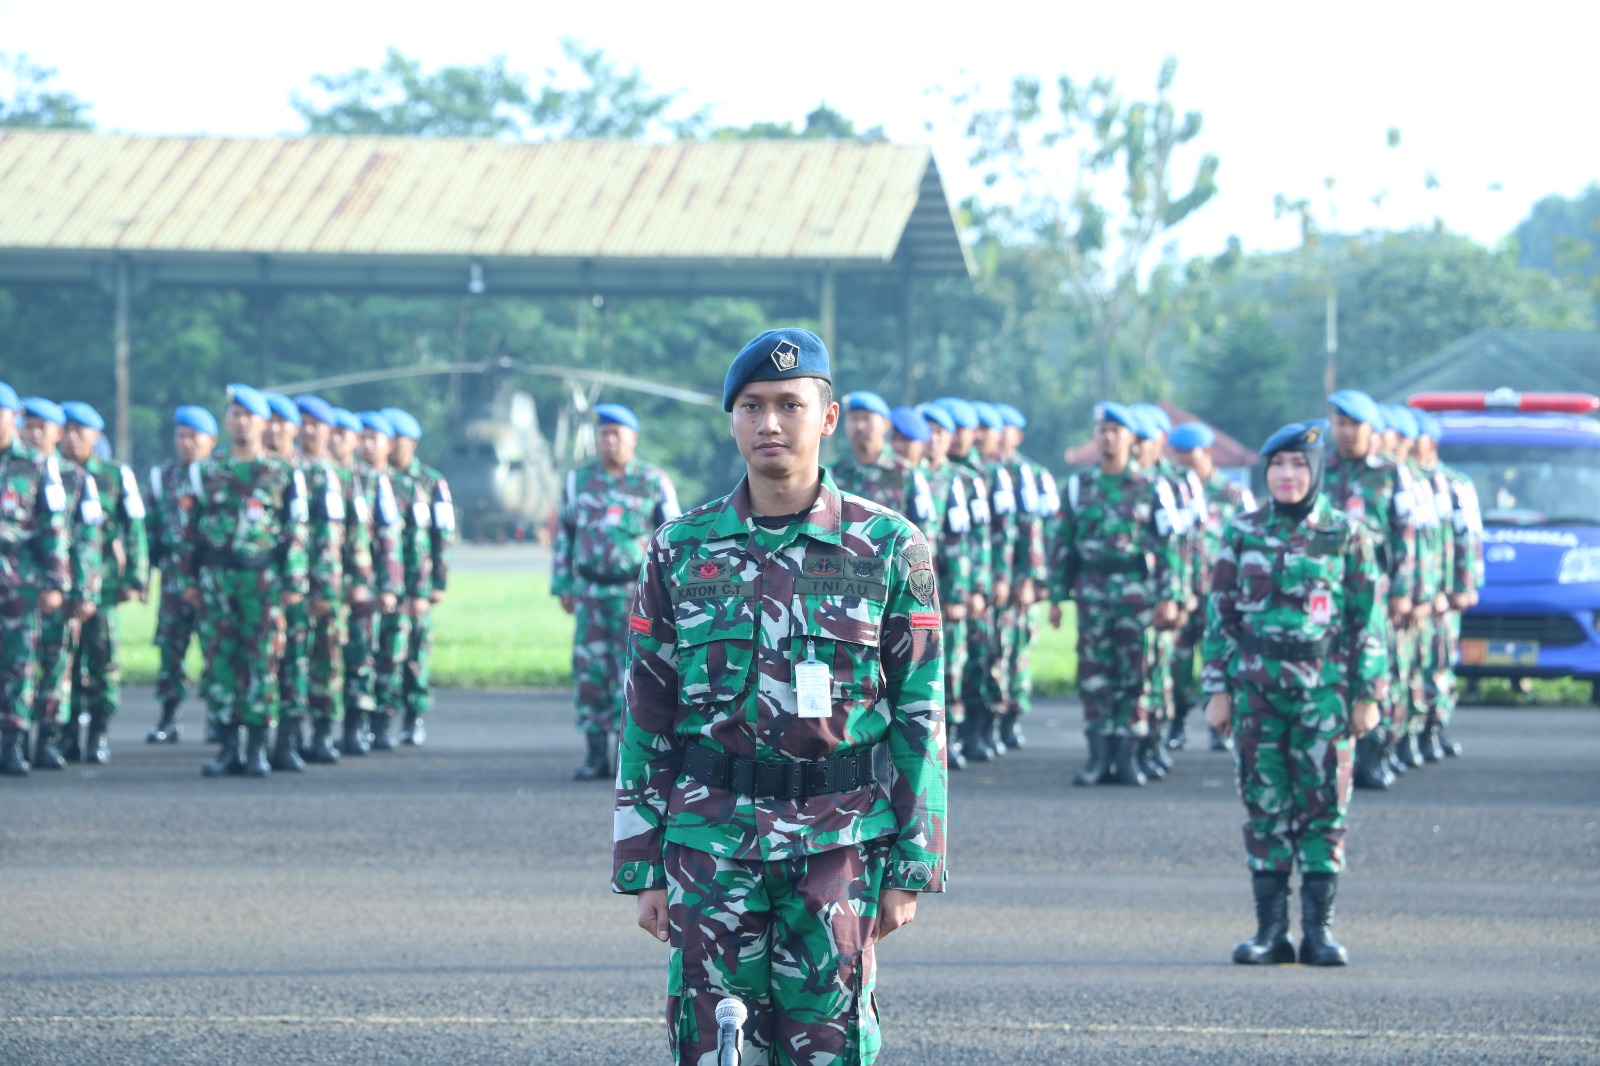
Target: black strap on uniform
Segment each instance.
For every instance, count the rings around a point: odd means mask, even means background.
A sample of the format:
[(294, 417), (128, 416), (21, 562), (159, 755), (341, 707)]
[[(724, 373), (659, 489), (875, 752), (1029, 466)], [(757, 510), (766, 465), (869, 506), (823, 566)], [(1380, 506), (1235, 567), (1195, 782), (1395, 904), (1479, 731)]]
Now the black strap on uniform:
[(1148, 571), (1145, 559), (1141, 556), (1123, 558), (1105, 557), (1083, 558), (1081, 562), (1081, 570), (1086, 573), (1103, 574), (1117, 574), (1122, 573), (1146, 575)]
[(625, 574), (618, 576), (613, 572), (601, 570), (581, 563), (576, 568), (578, 576), (594, 584), (604, 586), (624, 586), (634, 584), (637, 580), (637, 574)]
[(1272, 639), (1245, 632), (1238, 641), (1241, 650), (1268, 658), (1283, 661), (1308, 661), (1326, 658), (1333, 647), (1333, 636), (1328, 635), (1314, 641)]
[(873, 749), (824, 760), (771, 762), (734, 756), (693, 742), (684, 745), (682, 771), (703, 784), (757, 798), (768, 797), (794, 800), (821, 795), (854, 791), (874, 784)]

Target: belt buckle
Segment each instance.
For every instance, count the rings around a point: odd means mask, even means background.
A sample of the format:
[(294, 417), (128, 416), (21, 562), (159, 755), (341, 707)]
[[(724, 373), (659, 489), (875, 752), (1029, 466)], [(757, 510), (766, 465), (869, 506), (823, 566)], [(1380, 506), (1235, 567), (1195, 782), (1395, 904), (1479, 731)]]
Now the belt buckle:
[(794, 800), (807, 796), (805, 775), (808, 768), (806, 764), (798, 762), (786, 764), (783, 768), (783, 779), (782, 784), (783, 798)]

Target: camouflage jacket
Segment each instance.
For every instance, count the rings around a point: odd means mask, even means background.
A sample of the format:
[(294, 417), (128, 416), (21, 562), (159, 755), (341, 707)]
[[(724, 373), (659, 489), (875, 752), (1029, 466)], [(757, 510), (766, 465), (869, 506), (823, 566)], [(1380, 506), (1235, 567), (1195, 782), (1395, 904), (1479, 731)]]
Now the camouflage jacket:
[(332, 603), (340, 602), (345, 584), (343, 571), (349, 512), (344, 488), (331, 459), (300, 456), (295, 461), (305, 481), (308, 517), (306, 545), (310, 596)]
[(1183, 595), (1176, 529), (1176, 503), (1169, 485), (1130, 462), (1121, 474), (1105, 474), (1096, 467), (1070, 476), (1051, 554), (1049, 598), (1058, 602), (1071, 599), (1138, 612), (1149, 610), (1162, 601), (1181, 602)]
[(1147, 472), (1152, 479), (1166, 485), (1168, 494), (1174, 502), (1172, 509), (1172, 535), (1179, 563), (1178, 575), (1179, 585), (1186, 592), (1194, 587), (1199, 551), (1199, 508), (1194, 486), (1177, 467), (1163, 456)]
[(551, 590), (554, 595), (601, 596), (630, 595), (637, 582), (652, 533), (681, 512), (671, 479), (659, 469), (634, 458), (620, 476), (612, 477), (598, 459), (568, 472), (563, 485), (554, 546)]
[(1016, 582), (1031, 578), (1040, 586), (1041, 593), (1048, 580), (1048, 525), (1060, 506), (1053, 478), (1047, 470), (1016, 452), (1005, 464), (1013, 485), (1016, 498), (1015, 532), (1010, 567), (1011, 579)]
[(999, 459), (984, 459), (982, 463), (983, 479), (989, 491), (987, 503), (990, 516), (990, 556), (993, 581), (1018, 582), (1023, 575), (1017, 572), (1016, 556), (1019, 534), (1019, 503), (1014, 473), (1009, 463)]
[[(782, 529), (766, 529), (752, 518), (747, 482), (741, 481), (732, 494), (668, 522), (654, 535), (631, 609), (632, 636), (616, 794), (613, 889), (623, 893), (663, 887), (662, 848), (669, 841), (735, 860), (777, 861), (886, 837), (892, 840), (885, 887), (938, 892), (944, 885), (946, 783), (941, 620), (928, 545), (906, 518), (858, 497), (839, 494), (827, 474), (812, 510)], [(888, 744), (890, 779), (865, 788), (795, 800), (753, 797), (704, 785), (680, 772), (681, 750), (691, 740), (716, 751), (769, 761), (820, 760)], [(793, 664), (813, 658), (832, 668), (832, 708), (825, 718), (798, 715)]]
[(1193, 471), (1187, 471), (1187, 478), (1195, 495), (1194, 504), (1197, 510), (1196, 555), (1191, 590), (1203, 600), (1210, 593), (1212, 573), (1226, 527), (1240, 512), (1256, 510), (1256, 502), (1250, 490), (1215, 470), (1209, 479), (1202, 479)]
[(175, 458), (151, 468), (147, 488), (147, 511), (145, 522), (150, 568), (163, 571), (163, 590), (181, 589), (182, 576), (177, 562), (185, 535), (184, 526), (186, 513), (182, 500), (193, 495), (187, 481), (191, 465)]
[(1416, 502), (1415, 506), (1417, 550), (1416, 557), (1416, 586), (1411, 598), (1418, 603), (1432, 600), (1449, 586), (1453, 549), (1453, 516), (1450, 512), (1452, 496), (1438, 469), (1429, 470), (1413, 459), (1408, 464)]
[[(365, 590), (375, 595), (387, 591), (399, 596), (404, 589), (400, 586), (398, 539), (390, 535), (379, 549), (386, 554), (380, 559), (375, 549), (373, 508), (366, 496), (362, 477), (354, 469), (330, 460), (331, 469), (338, 486), (345, 514), (340, 566), (343, 597), (348, 601), (357, 590)], [(394, 574), (379, 574), (380, 565), (386, 570), (392, 565)], [(384, 576), (391, 579), (387, 587), (377, 587)]]
[(397, 499), (419, 498), (426, 513), (425, 520), (422, 511), (416, 511), (417, 526), (426, 530), (424, 538), (428, 559), (428, 586), (423, 595), (446, 591), (448, 578), (448, 550), (456, 538), (456, 518), (449, 486), (438, 471), (414, 458), (404, 471), (390, 469)]
[(1390, 460), (1375, 456), (1357, 460), (1346, 460), (1335, 451), (1329, 452), (1322, 491), (1333, 507), (1344, 512), (1365, 526), (1373, 538), (1380, 568), (1388, 577), (1388, 595), (1410, 596), (1416, 581), (1416, 531), (1414, 525), (1415, 496), (1411, 490), (1409, 474)]
[(1471, 592), (1482, 587), (1485, 579), (1483, 552), (1483, 529), (1481, 511), (1474, 483), (1465, 475), (1447, 466), (1442, 468), (1446, 485), (1450, 493), (1454, 549), (1449, 579), (1446, 591), (1453, 594)]
[(990, 529), (993, 519), (990, 501), (990, 491), (985, 469), (975, 448), (962, 457), (948, 457), (947, 463), (963, 481), (970, 527), (965, 540), (965, 549), (969, 557), (971, 572), (971, 591), (987, 597), (991, 595), (994, 576), (993, 536)]
[(253, 460), (236, 460), (229, 456), (213, 456), (194, 465), (184, 549), (179, 561), (185, 574), (196, 581), (204, 569), (246, 569), (261, 572), (263, 579), (278, 582), (281, 591), (303, 594), (309, 592), (309, 567), (306, 546), (309, 505), (303, 474), (290, 462), (280, 457), (264, 454)]
[(54, 456), (44, 459), (15, 437), (8, 448), (0, 451), (0, 599), (8, 598), (11, 591), (23, 589), (67, 591), (71, 580), (68, 500)]
[(103, 578), (102, 552), (101, 543), (106, 522), (104, 509), (96, 482), (81, 465), (53, 454), (48, 461), (56, 465), (68, 503), (70, 539), (70, 563), (71, 581), (67, 599), (73, 602), (92, 602), (98, 605)]
[(940, 601), (947, 604), (964, 604), (972, 588), (972, 559), (968, 544), (971, 534), (971, 521), (966, 494), (967, 481), (948, 462), (935, 469), (930, 467), (923, 471), (932, 499), (932, 521), (922, 530), (934, 553), (935, 571)]
[(925, 472), (898, 456), (892, 449), (886, 447), (875, 463), (862, 465), (848, 448), (842, 459), (828, 469), (839, 491), (860, 496), (909, 518), (921, 529), (926, 530), (931, 518), (933, 503)]
[(86, 474), (93, 478), (105, 513), (102, 527), (100, 560), (101, 580), (97, 605), (102, 607), (116, 606), (125, 590), (139, 595), (148, 590), (150, 583), (149, 546), (146, 525), (146, 506), (135, 475), (130, 467), (92, 456), (85, 465)]
[(353, 500), (351, 509), (362, 511), (369, 523), (377, 594), (392, 593), (398, 598), (419, 598), (428, 595), (430, 562), (428, 525), (418, 525), (418, 519), (432, 519), (425, 502), (419, 510), (413, 484), (413, 495), (402, 500), (397, 497), (390, 471), (360, 465), (352, 473), (352, 489), (360, 487), (359, 504)]
[(1388, 658), (1384, 604), (1379, 594), (1380, 576), (1370, 537), (1362, 525), (1337, 510), (1323, 494), (1303, 521), (1297, 523), (1279, 514), (1272, 505), (1239, 515), (1227, 526), (1216, 562), (1203, 642), (1202, 689), (1209, 693), (1234, 692), (1242, 683), (1263, 689), (1308, 689), (1348, 685), (1350, 700), (1383, 699), (1387, 693)]

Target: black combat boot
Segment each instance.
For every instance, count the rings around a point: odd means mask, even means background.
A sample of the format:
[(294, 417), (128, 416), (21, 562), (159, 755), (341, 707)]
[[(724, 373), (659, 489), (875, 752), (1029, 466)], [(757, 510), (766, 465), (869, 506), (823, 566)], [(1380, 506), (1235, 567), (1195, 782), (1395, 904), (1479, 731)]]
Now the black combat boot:
[(1442, 725), (1439, 725), (1436, 737), (1441, 749), (1446, 757), (1460, 757), (1462, 753), (1461, 745), (1444, 734)]
[(1134, 754), (1134, 763), (1148, 781), (1160, 781), (1166, 776), (1166, 771), (1157, 758), (1156, 751), (1159, 745), (1154, 734), (1132, 739)]
[(1138, 765), (1136, 757), (1136, 738), (1129, 736), (1114, 736), (1108, 738), (1110, 771), (1106, 779), (1108, 783), (1135, 786), (1145, 786), (1147, 778)]
[(240, 749), (240, 731), (237, 726), (222, 726), (217, 732), (221, 746), (214, 758), (203, 765), (202, 772), (205, 776), (211, 777), (227, 775), (238, 775), (243, 773), (244, 767)]
[(1233, 750), (1233, 742), (1231, 738), (1220, 733), (1208, 724), (1209, 742), (1209, 750), (1219, 752)]
[(181, 738), (181, 726), (177, 723), (178, 700), (168, 699), (162, 703), (161, 717), (156, 726), (147, 733), (146, 743), (177, 743)]
[(997, 757), (988, 742), (987, 709), (982, 706), (968, 703), (966, 707), (966, 716), (963, 726), (962, 748), (968, 762), (987, 762)]
[[(301, 730), (299, 717), (286, 717), (279, 723), (274, 747), (268, 763), (271, 769), (286, 772), (304, 772), (305, 763), (299, 753)], [(247, 758), (247, 770), (250, 762)]]
[(90, 717), (83, 753), (83, 761), (89, 764), (104, 765), (109, 763), (108, 720), (101, 716), (95, 715)]
[(0, 733), (0, 775), (25, 776), (30, 772), (30, 765), (25, 756), (26, 743), (24, 730), (16, 729), (7, 729)]
[(40, 724), (32, 762), (34, 769), (60, 770), (66, 768), (66, 762), (57, 747), (57, 728), (55, 723), (45, 722)]
[(371, 750), (365, 723), (365, 711), (346, 709), (343, 725), (343, 735), (340, 745), (340, 750), (344, 756), (367, 756)]
[(332, 738), (333, 728), (331, 716), (319, 716), (314, 721), (312, 736), (303, 758), (307, 763), (329, 765), (339, 763), (340, 753)]
[(221, 730), (207, 717), (204, 723), (204, 742), (208, 744), (215, 743), (220, 743), (222, 740)]
[(1421, 768), (1424, 763), (1416, 733), (1408, 731), (1406, 735), (1400, 739), (1397, 745), (1397, 753), (1402, 763), (1409, 768)]
[(424, 719), (416, 712), (412, 710), (407, 710), (401, 735), (401, 743), (410, 746), (421, 746), (425, 744), (427, 734)]
[(1174, 717), (1168, 725), (1164, 741), (1165, 747), (1170, 750), (1177, 751), (1183, 750), (1187, 743), (1187, 737), (1186, 720), (1189, 708), (1180, 705), (1177, 709)]
[(1236, 945), (1232, 955), (1234, 963), (1250, 965), (1268, 965), (1292, 963), (1296, 960), (1295, 948), (1289, 936), (1289, 873), (1253, 872), (1252, 885), (1258, 928), (1254, 938)]
[(1442, 762), (1447, 757), (1440, 739), (1441, 726), (1436, 722), (1426, 726), (1419, 740), (1419, 748), (1424, 761), (1430, 763)]
[(1385, 739), (1383, 750), (1383, 764), (1393, 778), (1397, 779), (1405, 775), (1407, 768), (1399, 753), (1399, 740), (1395, 737), (1391, 736)]
[(1027, 741), (1020, 726), (1021, 712), (1017, 710), (1009, 710), (1000, 717), (1000, 725), (999, 738), (1008, 749), (1021, 750)]
[(395, 751), (398, 745), (394, 732), (394, 713), (382, 710), (369, 713), (372, 737), (370, 747), (372, 751)]
[(1099, 785), (1107, 781), (1109, 770), (1110, 738), (1097, 733), (1085, 733), (1089, 755), (1086, 764), (1073, 778), (1073, 784), (1077, 786)]
[(1337, 873), (1308, 873), (1302, 875), (1301, 902), (1303, 935), (1298, 959), (1302, 965), (1323, 966), (1342, 966), (1348, 964), (1348, 954), (1345, 948), (1332, 939), (1329, 929), (1334, 915), (1337, 886)]
[(247, 746), (243, 761), (245, 776), (258, 777), (269, 776), (273, 770), (266, 753), (268, 728), (265, 724), (246, 726), (246, 742)]
[(603, 732), (585, 732), (586, 750), (587, 754), (584, 762), (575, 770), (573, 780), (609, 780), (614, 776), (609, 761), (611, 747), (608, 735)]
[(962, 737), (964, 722), (949, 723), (947, 731), (947, 767), (952, 770), (962, 770), (966, 768), (967, 762), (965, 757)]
[(1352, 776), (1353, 786), (1360, 789), (1385, 790), (1389, 787), (1390, 781), (1381, 771), (1381, 742), (1370, 733), (1356, 740)]
[(64, 759), (70, 763), (78, 763), (83, 761), (82, 736), (82, 721), (77, 713), (71, 713), (66, 722), (61, 723), (58, 742), (58, 748)]
[(1002, 757), (1007, 753), (1008, 749), (1001, 735), (1001, 723), (1005, 711), (992, 707), (987, 710), (985, 736), (991, 750), (996, 757)]
[(1162, 742), (1162, 731), (1158, 728), (1151, 733), (1149, 748), (1153, 760), (1165, 774), (1171, 772), (1175, 767), (1176, 763)]

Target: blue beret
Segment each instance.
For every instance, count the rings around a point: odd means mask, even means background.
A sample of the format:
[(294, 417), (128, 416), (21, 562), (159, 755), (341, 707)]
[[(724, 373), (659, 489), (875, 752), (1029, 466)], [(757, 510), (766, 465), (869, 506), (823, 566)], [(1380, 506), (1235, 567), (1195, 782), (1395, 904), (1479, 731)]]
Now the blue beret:
[(360, 414), (360, 421), (363, 428), (372, 430), (391, 440), (395, 437), (395, 429), (383, 413), (375, 411), (367, 411)]
[(995, 406), (1007, 426), (1023, 429), (1027, 428), (1027, 420), (1017, 407), (1007, 404), (996, 404)]
[(622, 405), (613, 403), (603, 403), (595, 406), (593, 410), (599, 424), (615, 424), (623, 426), (637, 432), (640, 428), (640, 423), (636, 415), (628, 408)]
[(935, 403), (920, 404), (918, 410), (930, 424), (937, 424), (946, 431), (953, 433), (956, 428), (955, 421), (947, 410)]
[(1437, 442), (1441, 437), (1443, 428), (1440, 420), (1430, 412), (1411, 409), (1411, 412), (1419, 427), (1419, 436), (1426, 436)]
[(979, 424), (977, 411), (969, 401), (952, 397), (945, 397), (934, 402), (950, 415), (956, 427), (960, 429), (976, 429)]
[(98, 431), (103, 431), (105, 427), (104, 418), (90, 405), (80, 401), (68, 401), (60, 406), (67, 422), (77, 424)]
[(266, 396), (259, 391), (247, 385), (234, 384), (228, 386), (227, 390), (230, 402), (236, 404), (254, 415), (265, 419), (272, 415)]
[(1386, 405), (1383, 409), (1384, 418), (1388, 428), (1393, 429), (1403, 437), (1414, 440), (1418, 435), (1418, 425), (1412, 414), (1407, 408), (1396, 405)]
[(1134, 423), (1133, 430), (1136, 437), (1141, 440), (1155, 440), (1158, 430), (1156, 426), (1146, 413), (1130, 405), (1129, 411)]
[(4, 382), (0, 382), (0, 409), (19, 411), (21, 407), (21, 401), (14, 389)]
[(976, 413), (981, 427), (992, 429), (1002, 429), (1005, 423), (998, 409), (992, 404), (981, 401), (974, 401), (972, 405)]
[(1295, 422), (1282, 427), (1271, 435), (1261, 447), (1260, 454), (1264, 460), (1279, 452), (1303, 452), (1321, 448), (1326, 429), (1318, 422)]
[(847, 412), (862, 410), (869, 411), (887, 418), (892, 417), (890, 409), (886, 401), (878, 393), (862, 390), (850, 392), (845, 399), (845, 408)]
[(1384, 424), (1379, 407), (1369, 395), (1357, 390), (1347, 389), (1335, 392), (1327, 397), (1328, 404), (1352, 419), (1373, 425), (1381, 430)]
[(47, 399), (36, 397), (28, 397), (21, 401), (22, 411), (27, 416), (60, 425), (64, 425), (66, 420), (65, 414), (61, 406)]
[(1152, 430), (1169, 434), (1173, 426), (1170, 418), (1162, 408), (1152, 403), (1138, 403), (1131, 406), (1138, 416), (1144, 420)]
[(360, 418), (348, 409), (340, 408), (333, 408), (334, 424), (337, 428), (359, 433), (362, 428), (362, 424)]
[(385, 408), (380, 411), (393, 428), (395, 438), (406, 438), (416, 441), (420, 441), (422, 434), (420, 423), (409, 413), (399, 408)]
[(745, 345), (730, 365), (724, 384), (724, 410), (731, 412), (738, 393), (747, 383), (803, 377), (820, 378), (831, 383), (829, 355), (820, 337), (805, 329), (786, 327), (763, 332)]
[(909, 440), (927, 443), (931, 436), (927, 417), (915, 407), (901, 406), (892, 409), (888, 415), (895, 431)]
[(295, 398), (295, 403), (299, 413), (304, 416), (309, 416), (327, 425), (331, 426), (335, 424), (335, 412), (333, 406), (320, 397), (309, 395), (303, 395)]
[(301, 417), (300, 412), (294, 401), (284, 394), (268, 392), (264, 394), (267, 401), (271, 416), (275, 416), (296, 426), (301, 425)]
[(174, 427), (186, 427), (213, 437), (218, 436), (218, 425), (212, 413), (205, 408), (193, 405), (184, 405), (174, 409)]
[(1209, 447), (1215, 442), (1215, 432), (1207, 425), (1197, 422), (1188, 422), (1177, 426), (1169, 434), (1168, 443), (1176, 451), (1188, 451), (1204, 447)]
[(1141, 432), (1141, 422), (1130, 408), (1117, 402), (1107, 401), (1096, 405), (1093, 411), (1093, 421), (1097, 423), (1104, 422), (1111, 422), (1125, 427), (1137, 434)]

